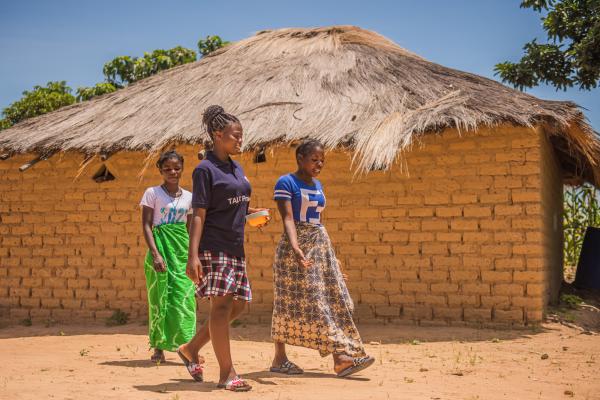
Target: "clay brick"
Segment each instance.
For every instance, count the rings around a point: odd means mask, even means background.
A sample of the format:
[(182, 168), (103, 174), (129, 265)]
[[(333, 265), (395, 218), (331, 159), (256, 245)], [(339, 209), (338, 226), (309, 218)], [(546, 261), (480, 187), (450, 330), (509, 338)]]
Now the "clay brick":
[(474, 295), (452, 294), (447, 295), (448, 300), (448, 304), (450, 307), (459, 306), (477, 306), (481, 303), (479, 301), (480, 295)]
[(77, 299), (61, 299), (61, 306), (65, 308), (66, 309), (77, 309), (81, 308), (82, 302), (81, 300)]
[(376, 305), (375, 310), (376, 316), (391, 317), (396, 317), (400, 315), (400, 308), (401, 307), (397, 306)]
[(505, 270), (503, 269), (511, 270), (515, 270), (520, 269), (524, 267), (524, 261), (520, 258), (514, 257), (512, 258), (498, 258), (494, 261), (494, 265), (497, 270)]
[(338, 252), (339, 254), (350, 255), (362, 255), (366, 254), (365, 251), (365, 246), (353, 245), (341, 245), (343, 246), (339, 246), (339, 250)]
[(392, 280), (401, 280), (399, 281), (406, 280), (417, 280), (417, 271), (415, 270), (391, 270), (390, 272), (390, 276)]
[(447, 304), (446, 296), (442, 295), (435, 295), (420, 293), (416, 293), (416, 302), (429, 306), (446, 306)]
[(494, 240), (497, 242), (523, 242), (524, 240), (524, 236), (523, 232), (513, 231), (509, 231), (507, 232), (494, 232)]
[(431, 292), (433, 293), (446, 294), (457, 293), (459, 288), (458, 284), (454, 283), (432, 283), (431, 286)]
[(525, 202), (538, 202), (542, 201), (541, 197), (541, 193), (538, 191), (517, 191), (513, 190), (511, 194), (512, 200), (514, 203)]
[(493, 314), (493, 320), (501, 322), (522, 322), (524, 319), (523, 310), (519, 309), (507, 310), (494, 309)]
[(454, 233), (438, 232), (440, 233), (436, 233), (435, 237), (438, 242), (460, 242), (463, 236), (459, 233)]
[(391, 305), (406, 304), (411, 304), (411, 305), (415, 303), (416, 295), (417, 294), (411, 293), (407, 294), (393, 294), (389, 295), (389, 300)]
[(421, 244), (422, 248), (422, 251), (421, 251), (423, 255), (445, 255), (449, 254), (448, 245), (444, 243), (440, 243), (432, 242), (434, 243), (425, 242)]
[(423, 271), (419, 271), (419, 277), (422, 282), (446, 282), (448, 279), (448, 271), (438, 270), (431, 271), (427, 270), (421, 270)]
[(527, 296), (543, 296), (545, 291), (545, 289), (544, 284), (538, 284), (528, 283), (526, 286)]
[(511, 306), (510, 297), (507, 296), (493, 295), (492, 296), (482, 295), (480, 299), (482, 307), (487, 308), (492, 307), (495, 309), (501, 309), (503, 310), (510, 309)]
[(469, 254), (477, 253), (478, 249), (479, 251), (479, 246), (474, 243), (468, 243), (464, 244), (458, 243), (450, 243), (449, 246), (450, 250), (450, 254), (454, 255)]
[(393, 254), (400, 255), (412, 255), (419, 254), (419, 248), (418, 244), (408, 244), (406, 245), (394, 245), (393, 248)]
[(496, 205), (494, 208), (494, 214), (497, 216), (507, 216), (522, 215), (523, 213), (523, 209), (521, 205)]
[(394, 230), (405, 231), (419, 231), (421, 226), (421, 222), (417, 220), (406, 220), (404, 221), (398, 221), (394, 223)]
[(402, 282), (401, 285), (402, 291), (405, 292), (428, 293), (428, 285), (427, 283), (407, 282)]
[(495, 295), (518, 296), (522, 296), (524, 293), (524, 285), (515, 283), (508, 284), (493, 284), (493, 292)]
[(544, 271), (514, 271), (513, 275), (513, 279), (515, 282), (532, 283), (538, 283), (544, 281)]
[(417, 243), (434, 241), (435, 236), (433, 233), (427, 232), (416, 232), (414, 233), (410, 233), (409, 236), (409, 242)]
[(512, 282), (512, 271), (489, 271), (483, 270), (485, 271), (481, 271), (481, 278), (483, 282), (506, 283)]
[(447, 231), (449, 228), (449, 224), (447, 220), (423, 220), (422, 223), (422, 230), (427, 232), (434, 231)]
[(480, 250), (482, 255), (510, 255), (511, 251), (511, 246), (508, 244), (504, 244), (490, 245), (485, 244), (481, 245)]
[(530, 298), (532, 297), (523, 297), (517, 296), (511, 298), (511, 302), (512, 306), (517, 307), (523, 307), (529, 310), (543, 310), (543, 299), (540, 297)]
[(512, 229), (535, 229), (539, 230), (542, 229), (542, 220), (537, 217), (532, 217), (526, 218), (513, 218), (511, 223)]
[(60, 306), (60, 299), (56, 298), (41, 298), (41, 303), (43, 308), (48, 309), (52, 309), (59, 308)]
[(368, 227), (370, 231), (377, 232), (388, 232), (394, 230), (394, 222), (372, 222), (372, 221), (368, 223)]
[(429, 195), (425, 195), (424, 198), (424, 204), (427, 205), (446, 205), (449, 203), (450, 199), (449, 195), (443, 194), (433, 194)]
[[(352, 238), (354, 242), (365, 242), (370, 243), (375, 242), (379, 242), (380, 240), (379, 234), (371, 232), (357, 232), (352, 234)], [(339, 241), (331, 239), (336, 243), (339, 242)]]
[(487, 283), (483, 283), (476, 282), (472, 283), (461, 283), (461, 289), (463, 294), (474, 294), (489, 295), (491, 292), (490, 285)]
[(407, 215), (407, 210), (403, 208), (396, 208), (392, 209), (385, 209), (381, 210), (381, 214), (382, 218), (394, 218), (403, 217)]
[(462, 216), (462, 208), (460, 207), (437, 207), (435, 210), (435, 215), (438, 217), (458, 217)]
[(453, 194), (452, 197), (452, 203), (457, 204), (472, 204), (477, 203), (477, 195), (473, 194)]
[(479, 277), (479, 272), (470, 270), (468, 271), (454, 270), (450, 270), (450, 280), (453, 282), (471, 282), (475, 281), (480, 278)]
[(447, 319), (455, 321), (460, 321), (463, 317), (463, 310), (464, 309), (460, 308), (433, 307), (433, 319)]
[(406, 243), (409, 239), (409, 234), (405, 232), (387, 232), (383, 234), (382, 239), (383, 242)]
[(409, 217), (429, 217), (433, 216), (434, 210), (433, 208), (421, 207), (419, 208), (409, 208), (408, 213)]
[(466, 308), (463, 310), (464, 320), (467, 321), (491, 321), (492, 309), (475, 308)]
[(380, 294), (368, 293), (364, 293), (360, 295), (360, 300), (362, 304), (387, 304), (388, 302), (387, 296)]
[(454, 231), (477, 231), (479, 228), (478, 221), (474, 220), (453, 219), (452, 221), (451, 219), (451, 230)]
[(537, 244), (518, 245), (514, 244), (512, 250), (515, 255), (539, 256), (543, 255), (543, 249), (541, 245)]
[(478, 201), (482, 204), (495, 204), (493, 205), (499, 204), (508, 203), (509, 199), (509, 191), (504, 191), (502, 192), (489, 193), (484, 193), (480, 195), (480, 200)]

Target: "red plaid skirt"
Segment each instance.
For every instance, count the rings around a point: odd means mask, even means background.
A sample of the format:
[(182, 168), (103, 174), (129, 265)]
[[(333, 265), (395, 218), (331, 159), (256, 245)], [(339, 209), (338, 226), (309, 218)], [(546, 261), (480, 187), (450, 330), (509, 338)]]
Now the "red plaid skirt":
[(197, 296), (201, 298), (215, 296), (221, 296), (233, 294), (234, 298), (240, 300), (251, 301), (252, 297), (251, 290), (246, 269), (246, 265), (245, 258), (233, 256), (223, 252), (213, 252), (206, 250), (200, 252), (199, 257), (202, 267), (203, 272), (202, 281), (198, 286), (196, 292)]

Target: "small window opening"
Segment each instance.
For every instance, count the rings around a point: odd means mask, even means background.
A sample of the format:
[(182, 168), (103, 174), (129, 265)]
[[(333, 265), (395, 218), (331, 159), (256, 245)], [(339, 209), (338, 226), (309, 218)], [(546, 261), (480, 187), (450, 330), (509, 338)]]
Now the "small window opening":
[(115, 176), (111, 173), (105, 165), (102, 165), (99, 169), (93, 176), (92, 178), (95, 182), (100, 183), (115, 180)]
[(256, 152), (254, 156), (254, 163), (262, 163), (266, 162), (266, 159), (265, 148), (260, 147)]

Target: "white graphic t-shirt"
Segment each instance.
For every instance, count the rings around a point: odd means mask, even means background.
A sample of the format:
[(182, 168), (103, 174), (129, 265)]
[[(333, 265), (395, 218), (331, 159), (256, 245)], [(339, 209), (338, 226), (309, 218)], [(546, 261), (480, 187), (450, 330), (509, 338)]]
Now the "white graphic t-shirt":
[(182, 189), (182, 194), (177, 198), (172, 197), (160, 186), (147, 188), (140, 202), (140, 206), (146, 206), (153, 209), (153, 226), (157, 226), (165, 224), (184, 223), (187, 221), (187, 215), (192, 213), (191, 203), (192, 199), (192, 193), (186, 190)]

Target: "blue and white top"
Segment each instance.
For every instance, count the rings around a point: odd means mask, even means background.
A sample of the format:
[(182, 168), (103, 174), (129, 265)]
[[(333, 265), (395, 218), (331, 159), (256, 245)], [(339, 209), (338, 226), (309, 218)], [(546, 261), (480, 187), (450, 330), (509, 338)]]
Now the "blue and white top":
[(314, 185), (307, 184), (292, 173), (290, 173), (280, 177), (277, 182), (274, 189), (274, 200), (287, 200), (291, 201), (294, 221), (306, 222), (318, 225), (321, 225), (321, 213), (325, 207), (326, 200), (321, 184), (317, 179), (313, 179)]

